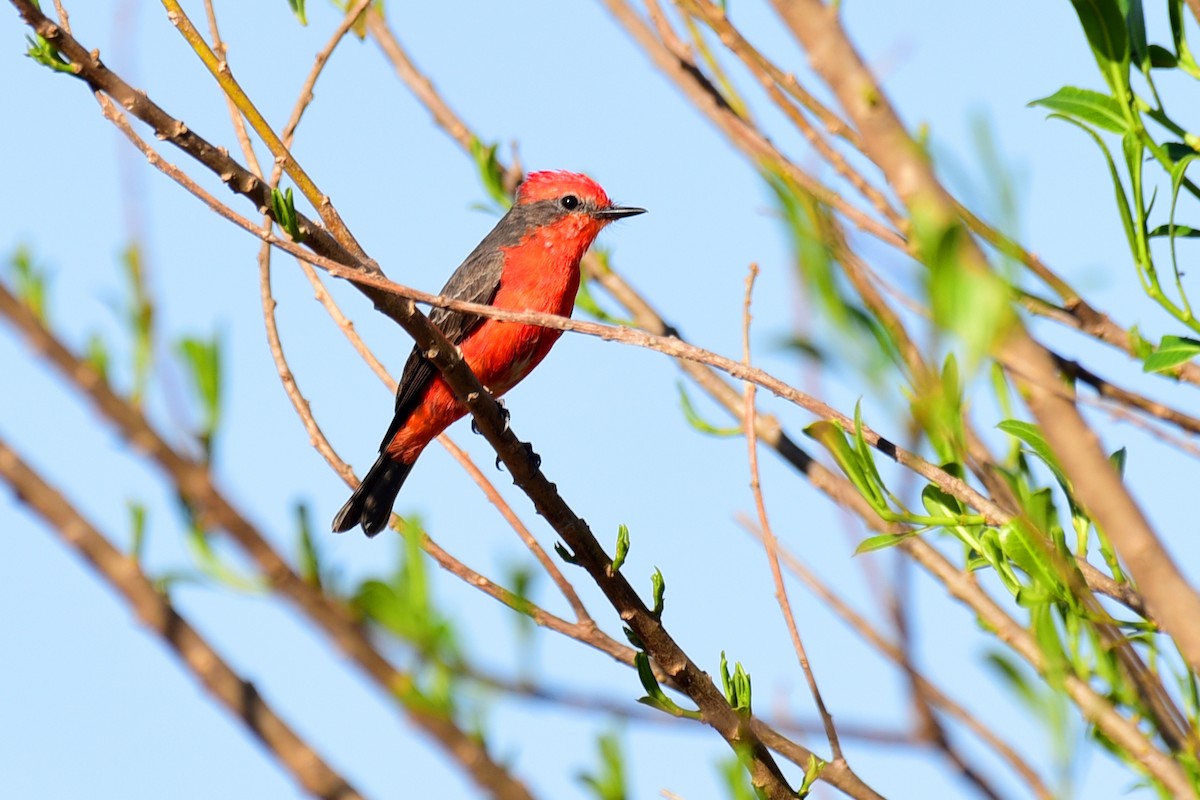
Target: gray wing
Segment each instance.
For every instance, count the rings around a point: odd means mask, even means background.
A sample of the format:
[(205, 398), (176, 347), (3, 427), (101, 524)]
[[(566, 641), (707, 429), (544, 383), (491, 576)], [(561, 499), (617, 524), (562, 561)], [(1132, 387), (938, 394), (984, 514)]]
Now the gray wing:
[[(495, 247), (489, 235), (454, 272), (439, 294), (472, 303), (489, 304), (493, 301), (500, 284), (504, 261), (504, 253), (499, 247)], [(426, 359), (420, 347), (414, 346), (405, 365), (398, 384), (394, 418), (380, 446), (382, 452), (415, 408), (423, 392), (438, 370)], [(483, 321), (482, 317), (436, 306), (429, 314), (430, 321), (444, 334), (450, 343), (457, 345), (476, 327)]]

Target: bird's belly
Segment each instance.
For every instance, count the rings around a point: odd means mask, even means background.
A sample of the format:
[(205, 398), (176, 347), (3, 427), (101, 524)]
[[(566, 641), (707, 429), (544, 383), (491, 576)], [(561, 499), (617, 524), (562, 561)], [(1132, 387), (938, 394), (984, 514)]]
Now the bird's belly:
[(487, 320), (460, 344), (464, 358), (481, 382), (496, 396), (504, 394), (526, 376), (545, 356), (560, 336), (560, 331), (515, 323)]

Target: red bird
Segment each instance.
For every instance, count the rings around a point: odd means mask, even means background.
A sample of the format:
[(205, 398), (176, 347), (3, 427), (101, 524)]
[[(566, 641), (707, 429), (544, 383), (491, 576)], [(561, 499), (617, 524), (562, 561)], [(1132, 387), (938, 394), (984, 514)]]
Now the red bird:
[[(615, 206), (598, 184), (584, 175), (561, 171), (532, 172), (518, 188), (514, 205), (452, 275), (440, 294), (453, 298), (513, 310), (532, 310), (566, 316), (571, 315), (580, 281), (580, 260), (601, 230), (616, 219), (644, 213), (644, 209)], [(369, 537), (384, 529), (398, 492), (423, 449), (447, 427), (467, 413), (435, 367), (414, 346), (399, 381), (393, 420), (380, 446), (380, 454), (358, 487), (333, 520), (332, 529), (340, 533), (360, 524)], [(543, 359), (562, 333), (558, 330), (495, 320), (435, 307), (428, 317), (460, 351), (479, 381), (498, 398), (522, 380)]]

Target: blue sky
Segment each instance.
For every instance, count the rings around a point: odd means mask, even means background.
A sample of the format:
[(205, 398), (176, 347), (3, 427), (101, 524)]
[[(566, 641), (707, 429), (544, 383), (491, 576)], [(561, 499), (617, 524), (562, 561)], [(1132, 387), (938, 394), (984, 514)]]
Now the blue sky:
[[(778, 346), (807, 316), (767, 189), (750, 168), (653, 68), (597, 3), (388, 4), (394, 27), (423, 70), (483, 138), (517, 146), (526, 169), (563, 168), (590, 173), (617, 201), (650, 209), (601, 235), (619, 270), (696, 344), (738, 357), (743, 279), (750, 261), (760, 264), (753, 341), (760, 365), (849, 411), (861, 396), (866, 414), (899, 437), (895, 397), (876, 397), (849, 372), (813, 373)], [(118, 257), (137, 219), (159, 308), (161, 356), (179, 336), (220, 334), (226, 346), (227, 414), (216, 457), (220, 484), (281, 547), (293, 544), (293, 503), (310, 503), (324, 556), (349, 578), (390, 572), (398, 555), (396, 537), (323, 534), (347, 490), (310, 447), (280, 387), (261, 332), (254, 239), (223, 222), (146, 164), (104, 119), (83, 87), (23, 58), (25, 30), (12, 10), (0, 13), (0, 179), (6, 187), (0, 249), (27, 244), (52, 274), (50, 314), (62, 337), (78, 346), (98, 330), (122, 357)], [(658, 354), (566, 335), (544, 365), (507, 399), (514, 430), (542, 454), (544, 471), (605, 542), (625, 523), (634, 537), (626, 572), (645, 589), (656, 566), (668, 579), (666, 624), (690, 655), (715, 675), (722, 649), (752, 672), (759, 707), (816, 718), (774, 603), (765, 559), (734, 520), (752, 509), (743, 441), (697, 436), (678, 413), (677, 371)], [(10, 647), (0, 666), (0, 773), (13, 797), (302, 796), (290, 780), (133, 619), (123, 604), (4, 490), (0, 494), (7, 555), (0, 567), (0, 640)], [(939, 0), (923, 3), (846, 3), (847, 23), (910, 126), (927, 125), (942, 174), (979, 208), (994, 207), (995, 189), (977, 165), (976, 121), (985, 120), (1021, 199), (1017, 229), (1023, 241), (1123, 323), (1164, 334), (1138, 291), (1097, 153), (1078, 132), (1025, 105), (1067, 83), (1095, 87), (1099, 79), (1068, 3), (1013, 2), (990, 7)], [(494, 223), (471, 165), (395, 78), (372, 42), (345, 41), (327, 70), (293, 151), (392, 279), (433, 291)], [(184, 585), (172, 592), (179, 608), (325, 756), (370, 797), (474, 796), (474, 789), (291, 610), (258, 597)], [(189, 565), (169, 487), (0, 325), (0, 433), (116, 540), (126, 536), (129, 500), (151, 508), (147, 564), (159, 572)], [(494, 697), (484, 718), (492, 748), (542, 797), (584, 797), (574, 775), (595, 765), (595, 732), (619, 729), (636, 797), (669, 790), (689, 800), (722, 797), (713, 763), (728, 751), (711, 731), (667, 724), (637, 725)], [(392, 401), (324, 316), (294, 264), (277, 258), (275, 283), (284, 348), (328, 438), (361, 471), (371, 463)], [(70, 8), (75, 35), (197, 132), (235, 151), (223, 99), (157, 4), (94, 2)], [(913, 596), (920, 659), (954, 696), (982, 711), (1048, 775), (1048, 744), (1013, 698), (994, 687), (980, 663), (991, 646), (967, 613), (918, 575)], [(337, 21), (331, 9), (314, 3), (306, 30), (277, 2), (217, 5), (234, 73), (272, 122), (284, 120), (313, 56)], [(493, 578), (532, 559), (445, 452), (431, 447), (405, 486), (397, 510), (419, 514), (442, 546)], [(791, 597), (826, 701), (840, 722), (903, 730), (909, 721), (903, 682), (797, 585)], [(877, 620), (862, 559), (853, 559), (855, 528), (770, 453), (763, 453), (763, 482), (772, 523), (784, 543)], [(1138, 431), (1091, 412), (1108, 447), (1130, 446), (1131, 483), (1185, 568), (1198, 562), (1184, 522), (1169, 507), (1191, 464)], [(482, 666), (512, 675), (523, 647), (511, 614), (452, 577), (435, 575), (435, 595)], [(849, 758), (862, 777), (893, 799), (961, 795), (966, 789), (924, 752), (848, 742)], [(534, 652), (544, 682), (629, 701), (642, 694), (634, 674), (601, 656), (543, 633)], [(335, 284), (333, 293), (386, 364), (396, 373), (412, 344), (355, 292)], [(771, 55), (803, 75), (805, 61), (766, 8), (736, 1), (731, 12)], [(1076, 777), (1079, 796), (1115, 796), (1132, 780), (1097, 754)], [(1114, 377), (1136, 378), (1139, 367), (1039, 325), (1068, 351), (1091, 357)], [(179, 374), (167, 369), (157, 385), (156, 419), (177, 437)], [(547, 547), (554, 538), (503, 473), (488, 472)], [(621, 628), (591, 585), (575, 575), (583, 598), (616, 637)], [(450, 432), (484, 466), (494, 457), (463, 422)], [(794, 436), (812, 420), (801, 411), (763, 396)], [(1003, 769), (962, 736), (1000, 786), (1020, 794)], [(815, 167), (796, 135), (775, 127), (778, 145)], [(564, 611), (546, 580), (534, 597)], [(878, 263), (903, 277), (904, 266), (886, 255)], [(725, 424), (720, 411), (698, 400), (702, 412)], [(876, 559), (877, 573), (891, 574), (887, 554)]]

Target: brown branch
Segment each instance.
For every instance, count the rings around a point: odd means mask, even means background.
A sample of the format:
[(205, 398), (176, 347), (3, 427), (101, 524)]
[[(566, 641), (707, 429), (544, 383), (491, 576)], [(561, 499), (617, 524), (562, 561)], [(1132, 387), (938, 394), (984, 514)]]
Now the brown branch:
[(889, 244), (899, 247), (903, 246), (903, 237), (893, 229), (881, 223), (793, 164), (753, 125), (734, 112), (715, 88), (710, 85), (696, 63), (682, 59), (661, 42), (641, 17), (623, 0), (602, 0), (609, 12), (662, 71), (687, 97), (732, 143), (755, 163), (769, 164), (794, 180), (821, 202), (833, 208), (862, 230)]
[[(935, 551), (919, 540), (910, 540), (901, 546), (947, 586), (953, 595), (992, 620), (1003, 632), (1000, 639), (1021, 643), (1018, 651), (1039, 669), (1043, 669), (1039, 652), (1027, 635), (980, 591), (971, 577), (959, 572)], [(841, 476), (830, 473), (784, 435), (777, 424), (769, 425), (764, 438), (820, 488), (841, 504), (853, 509), (875, 530), (895, 532), (903, 528), (882, 522)], [(431, 84), (412, 67), (380, 18), (371, 17), (371, 31), (392, 59), (402, 77), (432, 112), (436, 121), (466, 148), (474, 138), (460, 120), (433, 90)], [(1173, 771), (1175, 766), (1153, 751), (1143, 736), (1084, 683), (1073, 678), (1067, 682), (1068, 692), (1088, 718), (1136, 753), (1155, 762), (1160, 770)], [(592, 273), (628, 307), (635, 308), (639, 323), (656, 332), (675, 333), (649, 306), (612, 273), (594, 269)], [(738, 400), (728, 385), (710, 371), (685, 361), (685, 367), (726, 407), (736, 407)]]
[[(46, 327), (0, 283), (0, 313), (26, 338), (32, 350), (40, 354), (88, 399), (118, 430), (121, 436), (159, 465), (180, 492), (212, 526), (226, 531), (254, 562), (268, 582), (334, 641), (338, 647), (386, 692), (402, 701), (412, 683), (412, 676), (398, 670), (380, 654), (346, 606), (315, 589), (296, 574), (259, 531), (219, 491), (205, 465), (177, 452), (150, 424), (141, 412), (115, 393), (89, 363), (70, 353)], [(530, 798), (528, 790), (503, 767), (491, 759), (483, 746), (451, 721), (411, 702), (403, 707), (409, 718), (463, 767), (481, 787), (505, 798)]]
[[(1039, 776), (1016, 750), (959, 703), (955, 701), (918, 670), (914, 668), (908, 671), (924, 697), (951, 717), (957, 720), (1000, 755), (1026, 782), (1035, 795), (1046, 800), (1054, 796)], [(905, 654), (901, 648), (881, 633), (864, 617), (859, 614), (799, 559), (786, 550), (781, 550), (782, 561), (812, 592), (820, 600), (842, 619), (845, 624), (881, 654), (898, 665), (905, 664)], [(763, 533), (747, 519), (742, 518), (742, 527), (761, 541)]]
[(0, 438), (0, 477), (7, 481), (19, 498), (68, 544), (77, 551), (114, 590), (121, 594), (142, 623), (157, 634), (216, 700), (226, 707), (310, 795), (327, 800), (353, 800), (363, 796), (283, 720), (263, 698), (254, 684), (242, 678), (153, 585), (135, 560), (120, 552), (53, 487), (34, 471), (4, 440)]
[[(1007, 364), (1019, 364), (1026, 377), (1020, 378), (1028, 405), (1076, 489), (1078, 499), (1123, 555), (1151, 610), (1176, 643), (1191, 669), (1200, 672), (1200, 596), (1186, 581), (1106, 457), (1095, 436), (1072, 403), (1053, 390), (1058, 378), (1051, 356), (1033, 340), (1019, 323), (1015, 323), (998, 353)], [(911, 139), (882, 90), (853, 47), (840, 24), (836, 8), (827, 7), (818, 0), (773, 0), (776, 10), (807, 51), (814, 70), (826, 81), (863, 137), (863, 152), (882, 169), (894, 189), (911, 210), (918, 207), (946, 226), (953, 225), (957, 215), (952, 202), (934, 176), (924, 155)], [(957, 256), (965, 269), (981, 273), (990, 270), (984, 255), (970, 236), (962, 236)], [(1156, 775), (1160, 780), (1177, 780), (1176, 776)]]
[[(753, 783), (772, 798), (790, 797), (793, 793), (766, 746), (728, 703), (708, 675), (687, 656), (621, 574), (611, 574), (610, 561), (584, 521), (576, 515), (532, 461), (528, 450), (503, 421), (498, 405), (479, 382), (459, 353), (412, 303), (388, 292), (377, 292), (369, 281), (365, 291), (380, 309), (405, 329), (441, 374), (535, 507), (565, 542), (607, 598), (645, 646), (649, 654), (701, 710), (702, 718), (746, 759)], [(119, 98), (138, 118), (150, 118), (156, 130), (208, 166), (224, 162), (223, 179), (245, 176), (239, 190), (265, 201), (265, 184), (173, 119), (145, 97), (137, 95), (28, 0), (11, 0), (31, 27), (66, 55), (89, 84)], [(443, 744), (456, 739), (465, 750), (451, 750), (482, 785), (503, 784), (509, 793), (528, 793), (486, 755), (476, 742), (461, 741), (461, 732), (448, 721), (408, 709), (410, 715)], [(250, 525), (240, 526), (241, 519), (212, 487), (204, 470), (196, 474), (181, 462), (176, 480), (185, 496), (200, 492), (196, 505), (215, 509), (233, 535), (256, 557), (252, 545), (262, 542)], [(834, 773), (831, 782), (840, 780), (854, 796), (866, 797), (875, 795), (853, 775)], [(353, 257), (342, 245), (325, 243), (328, 252), (346, 256), (345, 260), (368, 273), (372, 265)], [(285, 594), (290, 587), (283, 573), (295, 577), (281, 560), (275, 568), (264, 570), (272, 580), (281, 580)], [(330, 619), (330, 610), (317, 604), (302, 608), (317, 619)], [(316, 241), (322, 236), (309, 220), (304, 220), (306, 235)], [(156, 455), (169, 460), (160, 450)]]
[(1172, 424), (1184, 431), (1195, 434), (1200, 434), (1200, 418), (1185, 413), (1116, 385), (1096, 374), (1077, 361), (1065, 358), (1055, 353), (1050, 353), (1057, 367), (1064, 375), (1084, 383), (1090, 387), (1101, 397), (1123, 406), (1136, 409), (1148, 415)]

